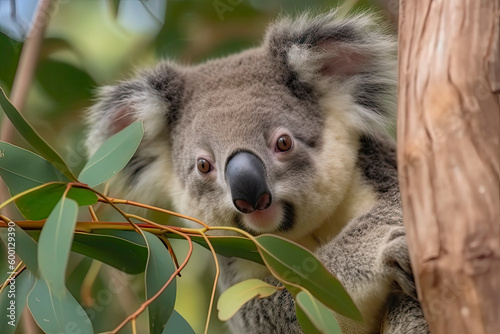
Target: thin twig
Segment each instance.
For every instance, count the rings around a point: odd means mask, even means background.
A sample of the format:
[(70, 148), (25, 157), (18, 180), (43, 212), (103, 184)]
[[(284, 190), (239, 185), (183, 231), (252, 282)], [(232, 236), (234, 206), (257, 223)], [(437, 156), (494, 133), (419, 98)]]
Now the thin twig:
[(209, 226), (205, 223), (197, 219), (184, 215), (168, 210), (145, 204), (128, 200), (118, 199), (113, 198), (109, 197), (109, 200), (115, 204), (123, 204), (135, 206), (151, 210), (168, 214), (174, 216), (192, 221), (197, 223), (203, 226), (204, 228), (209, 229)]
[(137, 318), (146, 308), (149, 305), (158, 297), (159, 297), (168, 286), (171, 282), (183, 269), (187, 264), (192, 254), (193, 250), (193, 244), (191, 238), (186, 235), (182, 235), (187, 239), (189, 246), (188, 253), (184, 261), (176, 271), (171, 275), (169, 279), (159, 291), (153, 296), (149, 299), (144, 302), (134, 313), (129, 316), (119, 325), (112, 331), (109, 333), (117, 333), (130, 321)]
[(125, 218), (134, 228), (135, 231), (141, 234), (142, 234), (142, 232), (138, 226), (134, 223), (130, 219), (129, 215), (124, 212), (114, 204), (111, 198), (109, 198), (103, 194), (96, 190), (86, 185), (79, 183), (69, 183), (67, 184), (75, 187), (88, 189), (96, 194), (100, 197), (102, 197), (98, 200), (105, 202), (109, 204)]
[(90, 266), (85, 275), (80, 287), (80, 296), (82, 301), (87, 307), (91, 307), (94, 305), (94, 301), (92, 297), (92, 288), (98, 276), (103, 263), (99, 261), (93, 260)]
[(205, 233), (200, 233), (209, 247), (213, 255), (216, 268), (216, 274), (214, 280), (208, 311), (206, 324), (204, 333), (207, 334), (208, 332), (209, 325), (211, 316), (211, 312), (212, 310), (215, 297), (216, 289), (219, 276), (220, 272), (220, 267), (218, 262), (217, 255), (211, 243)]
[[(157, 236), (160, 238), (160, 239), (166, 246), (174, 262), (176, 269), (179, 268), (179, 265), (177, 257), (170, 242), (166, 237), (165, 234), (161, 234)], [(181, 275), (179, 272), (179, 277), (181, 277)]]
[(10, 284), (12, 278), (17, 276), (18, 275), (24, 270), (25, 266), (23, 262), (24, 261), (20, 261), (14, 270), (15, 271), (12, 271), (6, 280), (0, 287), (0, 294), (1, 294), (7, 285)]
[(91, 218), (93, 222), (97, 222), (99, 221), (97, 216), (93, 208), (89, 204), (88, 210), (89, 208), (89, 212), (91, 216)]

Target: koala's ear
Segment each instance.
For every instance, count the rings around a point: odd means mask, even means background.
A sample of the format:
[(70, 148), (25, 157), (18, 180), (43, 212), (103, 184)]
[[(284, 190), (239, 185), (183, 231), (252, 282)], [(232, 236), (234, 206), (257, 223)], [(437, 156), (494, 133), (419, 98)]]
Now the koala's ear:
[(170, 129), (178, 118), (183, 91), (184, 83), (181, 73), (172, 65), (164, 63), (155, 68), (142, 73), (135, 79), (123, 82), (116, 86), (107, 86), (100, 89), (98, 93), (98, 99), (94, 106), (90, 108), (87, 120), (89, 131), (86, 144), (89, 154), (93, 153), (102, 143), (106, 139), (136, 121), (142, 121), (144, 128), (144, 141), (154, 140), (160, 134), (168, 134)]
[(307, 99), (334, 95), (339, 101), (338, 96), (351, 98), (358, 109), (353, 112), (358, 124), (383, 123), (395, 110), (395, 103), (391, 102), (395, 96), (397, 67), (395, 38), (387, 34), (383, 25), (376, 22), (372, 15), (365, 14), (349, 17), (341, 17), (335, 11), (318, 16), (304, 15), (295, 19), (281, 19), (269, 28), (265, 42), (267, 48), (284, 74), (284, 82), (298, 98)]

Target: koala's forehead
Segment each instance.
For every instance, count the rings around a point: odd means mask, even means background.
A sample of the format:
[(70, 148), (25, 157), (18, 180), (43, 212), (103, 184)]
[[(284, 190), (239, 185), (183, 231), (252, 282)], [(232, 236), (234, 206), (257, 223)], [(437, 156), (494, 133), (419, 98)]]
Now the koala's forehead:
[(310, 100), (305, 101), (294, 96), (284, 81), (283, 68), (261, 49), (255, 49), (237, 55), (204, 64), (186, 71), (186, 101), (182, 115), (181, 128), (196, 133), (190, 137), (209, 139), (213, 142), (225, 142), (246, 141), (258, 139), (267, 140), (266, 136), (279, 127), (286, 128), (312, 145), (318, 138), (322, 126), (323, 118), (317, 104)]

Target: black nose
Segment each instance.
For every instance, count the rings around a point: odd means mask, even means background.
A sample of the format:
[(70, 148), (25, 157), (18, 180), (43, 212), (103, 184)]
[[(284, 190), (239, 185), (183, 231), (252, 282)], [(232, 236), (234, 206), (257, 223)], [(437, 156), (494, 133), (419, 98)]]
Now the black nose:
[(263, 210), (269, 207), (272, 201), (272, 197), (266, 181), (266, 175), (264, 166), (262, 162), (258, 157), (251, 153), (243, 151), (238, 153), (231, 157), (226, 166), (226, 179), (230, 188), (233, 202), (236, 208), (243, 213), (250, 213), (256, 210)]

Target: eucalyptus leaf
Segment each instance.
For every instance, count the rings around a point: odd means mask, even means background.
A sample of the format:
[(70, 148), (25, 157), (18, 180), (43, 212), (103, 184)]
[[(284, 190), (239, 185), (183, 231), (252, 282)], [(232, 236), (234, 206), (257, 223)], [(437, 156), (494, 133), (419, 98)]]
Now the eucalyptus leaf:
[[(6, 256), (0, 256), (0, 284), (2, 284), (9, 276), (9, 268), (8, 257)], [(0, 250), (0, 254), (8, 254), (8, 252), (7, 245), (3, 243), (3, 238), (0, 238)], [(0, 230), (0, 237), (5, 234), (6, 234), (7, 230), (8, 229), (2, 228)]]
[(83, 334), (94, 334), (91, 322), (86, 313), (69, 291), (62, 285), (62, 293), (54, 293), (54, 289), (44, 279), (37, 279), (34, 287), (28, 295), (28, 306), (35, 320), (40, 328), (47, 333), (72, 333), (77, 332)]
[(21, 192), (49, 182), (70, 182), (70, 179), (57, 170), (53, 165), (43, 158), (36, 154), (24, 149), (6, 142), (0, 141), (0, 175), (9, 188), (11, 194), (17, 194)]
[(300, 324), (306, 334), (311, 333), (340, 334), (342, 333), (333, 312), (325, 306), (310, 294), (307, 292), (301, 291), (295, 296), (297, 317)]
[(125, 167), (134, 154), (142, 139), (143, 133), (142, 122), (135, 122), (124, 129), (104, 141), (104, 142), (90, 158), (82, 170), (78, 178), (83, 183), (87, 184), (92, 188), (104, 182), (113, 176)]
[(91, 89), (96, 86), (95, 82), (87, 72), (67, 62), (48, 58), (41, 61), (38, 65), (36, 71), (36, 79), (40, 84), (40, 88), (56, 102), (58, 107), (62, 109), (64, 107), (91, 98)]
[[(148, 253), (146, 246), (128, 240), (124, 238), (112, 235), (80, 232), (75, 232), (73, 238), (73, 242), (71, 247), (71, 251), (81, 254), (93, 259), (100, 261), (116, 268), (128, 274), (138, 274), (145, 271)], [(30, 235), (37, 241), (40, 236), (39, 231), (30, 231)], [(112, 230), (119, 232), (129, 232), (132, 234), (137, 234), (142, 241), (144, 240), (141, 235), (131, 231), (126, 231)]]
[(195, 334), (194, 330), (191, 327), (187, 321), (175, 310), (174, 309), (163, 331), (162, 330), (162, 334), (173, 334), (171, 333), (180, 334)]
[(298, 305), (296, 301), (295, 305), (295, 309), (297, 320), (304, 334), (321, 334), (321, 333), (315, 326), (309, 318), (304, 312)]
[[(16, 205), (25, 218), (31, 220), (39, 220), (46, 219), (61, 197), (67, 185), (63, 184), (71, 181), (45, 159), (27, 150), (5, 142), (0, 141), (0, 175), (7, 185), (12, 195), (15, 195), (32, 188), (51, 182), (65, 182), (57, 184), (50, 184), (42, 188), (30, 193), (15, 201)], [(97, 196), (92, 192), (88, 190), (79, 188), (73, 188), (68, 192), (68, 197), (77, 201), (80, 206), (96, 204), (97, 200)]]
[[(255, 262), (260, 264), (264, 264), (255, 244), (250, 240), (244, 237), (224, 236), (208, 236), (210, 242), (218, 254), (228, 257), (236, 257)], [(210, 249), (204, 238), (199, 236), (190, 236), (192, 241), (202, 246), (207, 249)], [(184, 239), (183, 237), (176, 234), (169, 234), (167, 238), (180, 239)]]
[(21, 47), (21, 43), (17, 42), (0, 32), (0, 50), (3, 50), (0, 53), (0, 64), (2, 64), (0, 71), (0, 81), (8, 91), (9, 90), (14, 79), (16, 71), (18, 64)]
[(128, 241), (142, 246), (147, 248), (147, 245), (143, 237), (140, 233), (138, 233), (135, 231), (127, 230), (105, 229), (99, 229), (99, 234), (102, 235), (111, 235)]
[[(256, 238), (259, 250), (266, 263), (279, 277), (285, 281), (302, 287), (308, 291), (317, 299), (336, 312), (352, 319), (357, 320), (362, 320), (361, 314), (352, 300), (339, 281), (318, 261), (314, 255), (304, 248), (285, 239), (277, 236), (264, 234)], [(300, 292), (291, 290), (292, 294)]]
[(76, 181), (76, 178), (64, 161), (56, 151), (45, 142), (26, 120), (16, 109), (7, 98), (2, 88), (0, 88), (0, 105), (3, 110), (14, 126), (28, 143), (44, 158), (47, 160), (67, 177), (71, 180)]
[(62, 197), (48, 218), (40, 234), (38, 248), (38, 264), (41, 275), (47, 282), (50, 287), (51, 293), (61, 298), (66, 290), (65, 285), (65, 274), (77, 218), (78, 208), (77, 204), (74, 200)]
[(32, 273), (37, 274), (38, 270), (37, 244), (22, 228), (17, 225), (11, 228), (15, 231), (12, 231), (10, 227), (6, 229), (0, 229), (0, 237), (5, 245), (9, 245), (9, 237), (14, 237), (15, 252), (17, 256), (21, 259), (26, 266)]
[(148, 255), (148, 251), (146, 247), (117, 237), (108, 235), (94, 234), (78, 232), (74, 236), (73, 244), (71, 250), (95, 259), (112, 266), (120, 270), (129, 274), (136, 274), (144, 272)]
[[(149, 299), (155, 295), (165, 284), (176, 270), (170, 255), (167, 249), (157, 236), (148, 232), (144, 232), (148, 247), (149, 252), (145, 275), (146, 293), (146, 298)], [(154, 334), (156, 333), (161, 334), (174, 308), (176, 296), (176, 280), (174, 278), (163, 292), (148, 306), (149, 316), (150, 332)]]
[(265, 282), (259, 279), (248, 279), (232, 286), (223, 292), (219, 298), (217, 305), (219, 319), (222, 321), (226, 321), (233, 317), (242, 306), (253, 298), (263, 298), (271, 295), (278, 290), (276, 287)]
[(0, 333), (5, 334), (14, 334), (20, 317), (26, 305), (27, 297), (35, 282), (35, 276), (28, 270), (23, 270), (14, 280), (14, 284), (11, 291), (11, 285), (8, 285), (0, 295), (0, 309), (2, 312), (2, 321), (0, 321)]
[[(30, 193), (15, 201), (17, 206), (25, 218), (31, 220), (39, 220), (46, 219), (56, 205), (66, 189), (66, 184), (51, 184), (47, 186)], [(68, 193), (67, 197), (76, 201), (79, 206), (86, 206), (95, 204), (97, 201), (97, 195), (88, 189), (80, 188), (71, 188)]]

